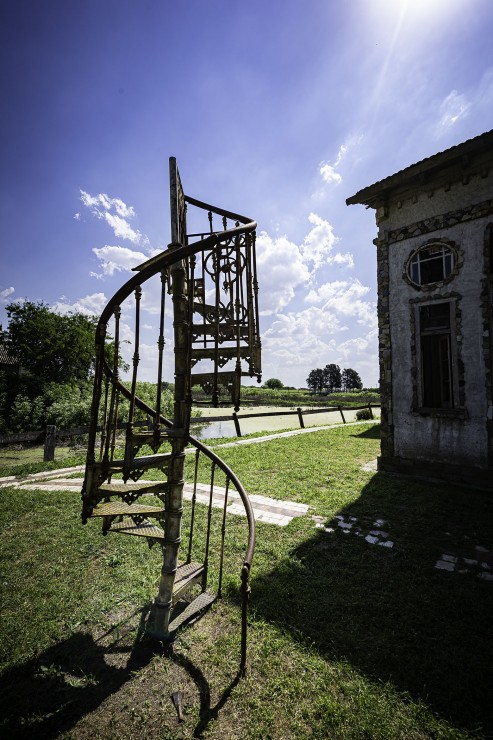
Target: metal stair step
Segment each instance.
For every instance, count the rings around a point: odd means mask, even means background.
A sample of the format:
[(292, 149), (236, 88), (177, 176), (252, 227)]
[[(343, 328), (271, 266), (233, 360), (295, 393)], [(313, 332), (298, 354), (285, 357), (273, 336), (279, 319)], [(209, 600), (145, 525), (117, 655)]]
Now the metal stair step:
[[(130, 469), (145, 469), (153, 467), (161, 467), (172, 460), (173, 456), (171, 453), (166, 453), (162, 454), (158, 454), (146, 456), (136, 457), (131, 462)], [(113, 460), (109, 465), (110, 470), (119, 471), (125, 467), (125, 460)]]
[(177, 630), (211, 605), (215, 601), (216, 596), (208, 592), (202, 592), (182, 611), (169, 623), (169, 636), (172, 637)]
[(239, 333), (241, 338), (248, 338), (249, 327), (242, 325), (238, 326), (235, 321), (229, 322), (221, 322), (218, 329), (217, 324), (192, 324), (191, 329), (191, 333), (196, 336), (211, 336), (213, 339), (218, 331), (223, 337), (227, 336), (227, 341), (235, 341)]
[(121, 522), (117, 522), (112, 524), (108, 531), (153, 539), (160, 540), (164, 540), (164, 531), (160, 528), (150, 522), (146, 521), (139, 524), (135, 524), (132, 519), (126, 519)]
[(178, 599), (184, 593), (193, 585), (200, 582), (205, 569), (202, 563), (182, 563), (177, 569), (173, 589), (173, 596), (174, 600)]
[(94, 508), (91, 517), (118, 516), (131, 516), (131, 515), (160, 517), (164, 516), (165, 512), (163, 507), (139, 504), (127, 504), (123, 502), (114, 502), (100, 503)]
[(132, 437), (137, 440), (154, 440), (155, 436), (159, 437), (159, 439), (164, 440), (183, 436), (185, 431), (184, 429), (180, 428), (167, 428), (161, 427), (158, 431), (158, 435), (156, 435), (155, 430), (135, 431), (132, 432)]
[(248, 358), (251, 353), (250, 347), (240, 346), (226, 347), (220, 346), (218, 351), (214, 348), (208, 349), (193, 347), (191, 351), (191, 360), (211, 359), (215, 359), (217, 353), (222, 358), (229, 359), (233, 359), (237, 357), (237, 355), (242, 358)]
[(152, 481), (142, 482), (129, 482), (125, 483), (121, 482), (115, 483), (104, 483), (99, 486), (98, 491), (102, 492), (106, 495), (119, 495), (136, 492), (140, 494), (165, 493), (167, 489), (167, 482), (163, 481), (156, 482)]

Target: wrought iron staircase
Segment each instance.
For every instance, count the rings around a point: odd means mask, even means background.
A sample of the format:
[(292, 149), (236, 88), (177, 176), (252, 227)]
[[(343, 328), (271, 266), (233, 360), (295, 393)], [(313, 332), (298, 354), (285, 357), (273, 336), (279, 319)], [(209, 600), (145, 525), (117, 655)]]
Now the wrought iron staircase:
[[(260, 376), (260, 341), (258, 323), (258, 291), (255, 255), (255, 221), (184, 195), (175, 159), (170, 157), (171, 242), (168, 249), (136, 268), (136, 274), (116, 292), (103, 311), (96, 329), (96, 364), (87, 461), (82, 494), (82, 520), (101, 519), (103, 534), (114, 533), (146, 538), (150, 546), (158, 544), (164, 553), (159, 584), (147, 631), (163, 640), (172, 639), (177, 630), (222, 595), (225, 566), (225, 546), (229, 490), (235, 488), (243, 503), (247, 524), (245, 551), (240, 573), (242, 604), (241, 670), (245, 670), (247, 613), (249, 578), (255, 539), (255, 523), (248, 496), (234, 472), (213, 452), (188, 432), (195, 387), (200, 386), (215, 407), (225, 401), (225, 392), (238, 410), (242, 376)], [(155, 402), (151, 405), (138, 398), (137, 387), (143, 351), (141, 336), (142, 298), (149, 302), (154, 291), (159, 296)], [(187, 512), (188, 539), (185, 556), (179, 560), (184, 506), (185, 456), (194, 454), (193, 481), (187, 486), (192, 496)], [(172, 361), (174, 377), (173, 416), (169, 420), (163, 413), (165, 388), (164, 374)], [(223, 506), (214, 542), (212, 537), (215, 481), (220, 474), (223, 480)], [(198, 503), (197, 489), (204, 477), (204, 461), (208, 463), (208, 506)], [(172, 303), (172, 332), (174, 351), (171, 360), (165, 350), (170, 320), (165, 305), (170, 294)], [(128, 384), (119, 379), (122, 355), (131, 356), (131, 379)], [(205, 519), (202, 551), (198, 553), (194, 537), (201, 514)], [(207, 228), (189, 233), (186, 220), (198, 221), (205, 213)], [(138, 415), (148, 418), (148, 427), (145, 431), (138, 424)], [(124, 439), (119, 439), (120, 419), (124, 418)], [(216, 590), (208, 588), (212, 579)]]

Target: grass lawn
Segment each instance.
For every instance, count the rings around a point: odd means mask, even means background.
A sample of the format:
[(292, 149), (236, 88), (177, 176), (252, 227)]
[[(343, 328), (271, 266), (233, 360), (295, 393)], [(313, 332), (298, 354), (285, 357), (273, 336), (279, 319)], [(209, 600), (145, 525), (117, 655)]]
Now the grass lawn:
[[(172, 651), (141, 640), (141, 627), (157, 587), (161, 553), (130, 537), (101, 536), (97, 523), (80, 526), (78, 497), (71, 493), (1, 489), (0, 732), (6, 737), (73, 738), (448, 738), (493, 736), (493, 584), (482, 564), (493, 551), (492, 496), (465, 488), (414, 482), (361, 469), (378, 454), (378, 426), (370, 424), (344, 427), (262, 443), (217, 450), (239, 476), (248, 492), (310, 504), (309, 516), (296, 518), (285, 528), (258, 522), (256, 551), (253, 564), (247, 677), (238, 679), (240, 613), (236, 577), (228, 576), (224, 596), (195, 624), (180, 633)], [(245, 538), (245, 519), (230, 517), (226, 545), (228, 563), (237, 574)], [(179, 723), (170, 698), (173, 691), (183, 692), (184, 721)], [(455, 572), (434, 568), (443, 553), (459, 559)], [(385, 532), (378, 541), (394, 543), (392, 547), (370, 543), (376, 530)], [(326, 527), (316, 529), (313, 514)], [(219, 521), (212, 536), (219, 537)]]

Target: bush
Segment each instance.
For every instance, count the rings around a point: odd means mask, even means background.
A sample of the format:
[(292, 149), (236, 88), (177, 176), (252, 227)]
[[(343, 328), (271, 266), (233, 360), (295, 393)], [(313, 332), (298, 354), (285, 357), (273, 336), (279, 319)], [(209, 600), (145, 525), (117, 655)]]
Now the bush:
[(274, 378), (270, 378), (264, 383), (263, 388), (268, 389), (275, 390), (279, 390), (285, 387), (283, 383), (280, 379)]
[(370, 409), (361, 409), (356, 412), (356, 419), (359, 420), (370, 420), (373, 418)]

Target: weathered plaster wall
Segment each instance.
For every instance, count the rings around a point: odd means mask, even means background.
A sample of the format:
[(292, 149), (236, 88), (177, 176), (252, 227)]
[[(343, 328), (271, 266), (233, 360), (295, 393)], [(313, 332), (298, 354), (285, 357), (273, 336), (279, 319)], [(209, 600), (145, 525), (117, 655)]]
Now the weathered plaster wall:
[(430, 218), (437, 215), (463, 209), (465, 205), (476, 203), (493, 198), (493, 178), (491, 174), (483, 175), (477, 174), (463, 180), (451, 183), (448, 190), (441, 188), (437, 190), (429, 189), (424, 184), (422, 192), (415, 196), (403, 199), (400, 205), (393, 203), (389, 209), (387, 218), (381, 224), (382, 228), (386, 230), (398, 229), (418, 221)]
[[(488, 443), (486, 429), (488, 406), (485, 388), (485, 365), (482, 316), (479, 305), (483, 277), (484, 231), (492, 219), (487, 215), (477, 218), (469, 211), (467, 218), (447, 227), (406, 238), (402, 236), (388, 246), (390, 339), (392, 392), (389, 423), (393, 430), (393, 453), (398, 457), (486, 467), (488, 463)], [(415, 299), (452, 295), (457, 295), (461, 319), (457, 332), (458, 357), (464, 362), (463, 387), (465, 403), (464, 418), (447, 418), (422, 415), (413, 408), (413, 386), (412, 379), (416, 364), (412, 351), (413, 339), (412, 311)], [(448, 191), (442, 190), (434, 193), (432, 198), (422, 193), (414, 204), (410, 200), (398, 206), (394, 204), (390, 206), (388, 217), (380, 221), (380, 236), (418, 222), (456, 210), (463, 211), (473, 203), (479, 203), (493, 197), (493, 176), (471, 178), (468, 184), (458, 183), (451, 185)], [(417, 290), (402, 278), (409, 254), (430, 239), (444, 237), (452, 240), (462, 252), (464, 260), (458, 275), (448, 282), (432, 290)]]

